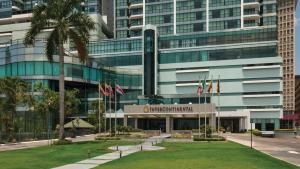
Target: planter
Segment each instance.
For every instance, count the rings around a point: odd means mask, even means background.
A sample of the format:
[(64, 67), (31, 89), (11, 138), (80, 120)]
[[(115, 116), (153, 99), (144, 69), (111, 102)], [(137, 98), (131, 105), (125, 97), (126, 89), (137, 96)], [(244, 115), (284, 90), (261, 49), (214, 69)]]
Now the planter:
[(274, 133), (275, 133), (275, 137), (284, 138), (293, 138), (298, 134), (299, 136), (299, 130), (297, 134), (297, 130), (296, 132), (292, 130), (275, 130)]

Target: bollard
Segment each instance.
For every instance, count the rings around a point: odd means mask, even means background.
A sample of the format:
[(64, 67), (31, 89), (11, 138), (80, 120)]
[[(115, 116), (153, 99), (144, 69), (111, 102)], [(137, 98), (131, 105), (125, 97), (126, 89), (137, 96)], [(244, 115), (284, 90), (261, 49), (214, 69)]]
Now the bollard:
[(92, 151), (88, 150), (88, 158), (92, 157), (91, 156), (91, 152)]
[(119, 151), (119, 157), (122, 158), (122, 151)]

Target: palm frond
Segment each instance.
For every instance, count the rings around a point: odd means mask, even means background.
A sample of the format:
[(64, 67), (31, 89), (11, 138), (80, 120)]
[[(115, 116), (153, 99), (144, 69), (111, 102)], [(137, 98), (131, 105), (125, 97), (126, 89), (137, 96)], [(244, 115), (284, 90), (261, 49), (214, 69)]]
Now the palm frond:
[(84, 34), (88, 35), (90, 31), (95, 29), (95, 22), (87, 15), (83, 13), (78, 12), (77, 12), (72, 13), (68, 18), (69, 22), (82, 34)]
[(65, 0), (63, 4), (62, 10), (63, 9), (62, 11), (61, 9), (61, 17), (66, 17), (70, 15), (71, 15), (71, 14), (76, 8), (77, 6), (77, 8), (80, 7), (81, 3), (85, 2), (85, 0)]
[(88, 53), (87, 51), (85, 39), (82, 38), (82, 37), (76, 30), (70, 29), (69, 32), (70, 39), (73, 41), (78, 52), (78, 56), (81, 61), (81, 62), (85, 62), (86, 61), (88, 57)]
[(54, 29), (50, 34), (48, 38), (47, 37), (46, 50), (46, 55), (49, 61), (53, 61), (53, 55), (55, 50), (57, 50), (57, 45), (59, 44), (58, 39), (58, 30), (56, 29)]
[(48, 26), (47, 17), (46, 10), (47, 12), (47, 5), (45, 4), (38, 4), (33, 10), (33, 16), (31, 20), (31, 26), (30, 30), (26, 33), (24, 41), (24, 43), (26, 46), (35, 44), (34, 43), (34, 40), (37, 35), (44, 29)]

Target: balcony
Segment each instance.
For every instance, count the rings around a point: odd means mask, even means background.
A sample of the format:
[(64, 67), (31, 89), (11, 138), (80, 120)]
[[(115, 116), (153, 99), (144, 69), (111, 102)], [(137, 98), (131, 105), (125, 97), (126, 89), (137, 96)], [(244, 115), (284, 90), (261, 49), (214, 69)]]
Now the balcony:
[(260, 13), (259, 10), (253, 9), (253, 8), (251, 9), (245, 9), (244, 12), (244, 20), (255, 20), (260, 19), (261, 15), (260, 17)]
[(143, 3), (134, 4), (130, 3), (132, 4), (129, 4), (129, 9), (143, 8)]
[(141, 30), (143, 27), (143, 25), (132, 25), (134, 26), (130, 26), (129, 29), (132, 30)]
[(260, 7), (260, 2), (256, 0), (244, 0), (244, 9), (251, 8), (255, 8), (259, 9)]
[(137, 15), (131, 15), (130, 14), (129, 19), (142, 19), (143, 18), (143, 14), (139, 14)]
[(257, 20), (261, 18), (262, 17), (258, 14), (253, 14), (251, 15), (244, 15), (244, 19), (245, 21), (250, 20)]

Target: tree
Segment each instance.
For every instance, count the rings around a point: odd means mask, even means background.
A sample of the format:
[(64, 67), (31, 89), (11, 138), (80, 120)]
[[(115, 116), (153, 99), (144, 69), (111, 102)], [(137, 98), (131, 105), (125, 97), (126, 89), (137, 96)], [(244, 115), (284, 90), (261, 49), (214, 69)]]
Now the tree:
[(33, 111), (41, 117), (39, 118), (43, 121), (44, 127), (44, 129), (46, 129), (50, 126), (48, 126), (51, 110), (53, 112), (58, 110), (58, 104), (59, 106), (58, 100), (59, 94), (56, 92), (52, 90), (47, 87), (43, 86), (43, 84), (41, 83), (36, 83), (34, 87), (34, 91), (40, 93), (37, 95), (32, 95), (30, 96), (34, 96), (31, 106), (33, 107)]
[[(47, 38), (46, 47), (46, 55), (51, 62), (53, 59), (53, 55), (58, 48), (59, 58), (59, 65), (60, 69), (59, 82), (59, 118), (60, 120), (59, 139), (62, 140), (64, 139), (64, 115), (65, 117), (64, 108), (65, 107), (64, 100), (65, 94), (64, 77), (64, 60), (65, 50), (63, 45), (69, 40), (73, 42), (78, 52), (78, 56), (82, 62), (86, 61), (88, 57), (88, 52), (86, 46), (89, 43), (90, 31), (95, 28), (95, 24), (89, 16), (78, 9), (84, 2), (84, 0), (52, 0), (45, 3), (41, 3), (36, 5), (33, 10), (33, 15), (31, 21), (31, 28), (26, 34), (24, 42), (26, 46), (30, 45), (34, 45), (34, 41), (36, 36), (41, 33), (45, 29), (49, 29), (51, 30)], [(106, 25), (102, 25), (103, 28)], [(101, 29), (102, 31), (105, 29)]]
[[(92, 101), (91, 105), (92, 113), (89, 114), (88, 118), (88, 122), (95, 126), (97, 126), (98, 131), (99, 131), (99, 127), (102, 129), (104, 129), (105, 121), (104, 115), (104, 111), (105, 107), (104, 106), (104, 102), (102, 101), (100, 101), (100, 114), (99, 113), (99, 101), (97, 100), (93, 101)], [(100, 127), (99, 125), (99, 117), (100, 118)], [(100, 115), (100, 117), (98, 116)]]
[(0, 78), (0, 93), (4, 96), (1, 100), (1, 112), (2, 110), (1, 121), (3, 122), (6, 132), (10, 135), (13, 130), (17, 127), (15, 123), (15, 119), (17, 112), (17, 106), (23, 106), (23, 107), (27, 106), (26, 102), (28, 97), (29, 96), (25, 93), (28, 92), (29, 86), (27, 82), (23, 80), (18, 77), (6, 77), (4, 78)]
[(79, 107), (79, 106), (81, 102), (79, 98), (76, 96), (79, 94), (79, 90), (77, 89), (73, 89), (71, 90), (66, 90), (65, 97), (66, 95), (65, 100), (65, 116), (69, 116), (73, 114), (78, 113)]
[[(44, 119), (44, 124), (47, 124), (47, 116), (49, 116), (50, 112), (57, 112), (59, 109), (59, 105), (58, 101), (59, 93), (50, 89), (49, 88), (44, 86), (40, 83), (39, 83), (35, 85), (35, 91), (39, 93), (40, 93), (34, 101), (33, 108), (34, 106), (34, 111), (41, 116), (41, 119)], [(76, 96), (80, 93), (78, 89), (73, 89), (71, 90), (66, 90), (65, 93), (65, 101), (64, 99), (65, 104), (64, 106), (65, 116), (69, 116), (73, 114), (78, 112), (80, 103), (81, 103), (80, 99)]]

